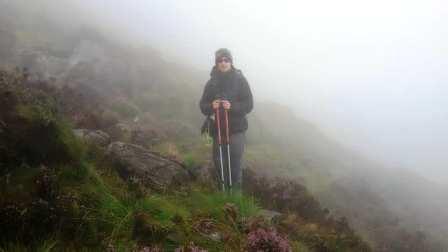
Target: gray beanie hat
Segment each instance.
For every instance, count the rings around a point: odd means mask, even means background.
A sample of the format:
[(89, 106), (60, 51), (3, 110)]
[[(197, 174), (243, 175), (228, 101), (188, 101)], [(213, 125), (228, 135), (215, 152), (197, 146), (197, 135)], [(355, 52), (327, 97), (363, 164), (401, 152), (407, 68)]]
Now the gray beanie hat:
[(233, 63), (233, 58), (231, 54), (230, 50), (229, 50), (226, 48), (222, 48), (218, 49), (215, 53), (215, 63), (217, 63), (217, 62), (221, 57), (225, 57), (229, 58), (231, 63)]

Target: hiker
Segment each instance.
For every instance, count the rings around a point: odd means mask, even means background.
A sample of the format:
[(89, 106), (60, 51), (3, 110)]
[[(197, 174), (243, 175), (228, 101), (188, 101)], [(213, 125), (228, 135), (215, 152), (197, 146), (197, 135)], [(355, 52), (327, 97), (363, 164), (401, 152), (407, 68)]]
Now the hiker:
[[(207, 116), (214, 116), (218, 109), (221, 133), (222, 138), (224, 143), (226, 138), (226, 128), (225, 113), (228, 112), (228, 123), (230, 151), (230, 168), (232, 188), (240, 191), (242, 183), (242, 174), (241, 161), (246, 140), (245, 133), (248, 128), (248, 124), (246, 116), (253, 109), (253, 97), (248, 82), (240, 70), (235, 68), (233, 64), (233, 58), (230, 51), (224, 47), (215, 52), (215, 64), (212, 69), (210, 74), (211, 78), (206, 83), (200, 103), (200, 108), (203, 114)], [(212, 154), (214, 162), (214, 166), (218, 176), (218, 180), (221, 184), (221, 162), (220, 158), (222, 157), (225, 184), (227, 189), (229, 188), (228, 155), (227, 148), (222, 148), (222, 155), (220, 155), (218, 140), (217, 123), (213, 122), (213, 145)], [(214, 118), (216, 122), (218, 118)]]

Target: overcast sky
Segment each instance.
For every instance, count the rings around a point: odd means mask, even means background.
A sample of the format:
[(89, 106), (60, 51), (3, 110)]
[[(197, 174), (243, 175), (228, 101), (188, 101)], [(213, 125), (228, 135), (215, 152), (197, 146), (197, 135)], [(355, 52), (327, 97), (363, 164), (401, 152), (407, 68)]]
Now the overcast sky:
[(158, 1), (138, 0), (123, 1), (113, 0), (88, 1), (87, 7), (104, 18), (111, 18), (120, 26), (126, 28), (137, 40), (148, 41), (153, 47), (204, 70), (208, 71), (213, 63), (213, 53), (217, 48), (227, 47), (233, 52), (236, 67), (242, 69), (251, 84), (256, 100), (274, 100), (294, 107), (298, 114), (315, 123), (328, 134), (347, 145), (387, 164), (406, 167), (419, 171), (433, 179), (448, 182), (448, 87), (448, 28), (448, 5), (445, 1), (429, 0), (387, 0), (365, 1), (356, 0), (322, 1), (240, 1), (186, 1), (162, 0)]

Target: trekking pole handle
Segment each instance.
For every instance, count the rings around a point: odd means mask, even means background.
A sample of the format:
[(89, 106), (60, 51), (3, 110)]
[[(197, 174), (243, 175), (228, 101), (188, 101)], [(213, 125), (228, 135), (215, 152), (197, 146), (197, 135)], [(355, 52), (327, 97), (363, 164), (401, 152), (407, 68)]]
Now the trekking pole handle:
[(216, 119), (218, 135), (218, 144), (221, 145), (222, 143), (221, 135), (221, 131), (220, 114), (220, 110), (218, 107), (215, 111), (216, 115)]
[(226, 132), (226, 143), (228, 144), (230, 143), (229, 130), (229, 122), (228, 111), (229, 110), (225, 109), (225, 116)]

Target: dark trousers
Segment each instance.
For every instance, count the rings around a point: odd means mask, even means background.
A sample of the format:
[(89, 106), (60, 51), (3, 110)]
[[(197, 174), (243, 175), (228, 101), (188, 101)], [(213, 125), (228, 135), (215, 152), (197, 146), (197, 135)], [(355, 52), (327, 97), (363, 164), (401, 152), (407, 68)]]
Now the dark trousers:
[[(242, 185), (242, 171), (241, 162), (244, 150), (245, 142), (246, 141), (244, 132), (239, 132), (230, 135), (230, 158), (232, 181), (232, 188), (235, 190), (240, 190)], [(217, 138), (213, 138), (213, 155), (214, 165), (216, 173), (216, 177), (218, 185), (221, 190), (222, 186), (221, 169), (220, 154), (220, 150)], [(227, 190), (229, 184), (228, 159), (228, 155), (227, 144), (222, 144), (222, 160), (225, 184)]]

